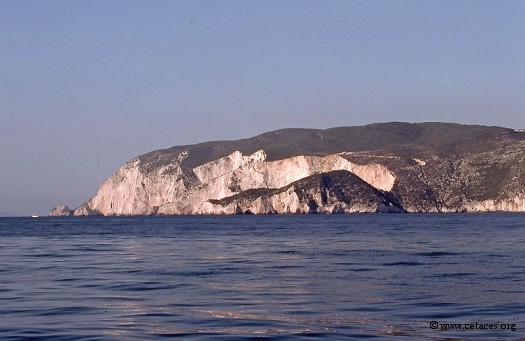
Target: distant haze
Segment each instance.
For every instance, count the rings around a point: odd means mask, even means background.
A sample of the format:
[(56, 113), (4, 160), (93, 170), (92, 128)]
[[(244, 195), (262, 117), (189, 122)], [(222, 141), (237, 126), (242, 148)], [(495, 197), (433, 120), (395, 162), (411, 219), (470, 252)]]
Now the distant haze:
[(55, 204), (67, 204), (74, 208), (95, 194), (100, 184), (126, 161), (137, 155), (156, 149), (211, 140), (236, 139), (286, 127), (324, 128), (393, 121), (419, 122), (438, 121), (525, 128), (525, 1), (139, 1), (43, 1), (7, 0), (0, 3), (0, 215), (46, 214)]

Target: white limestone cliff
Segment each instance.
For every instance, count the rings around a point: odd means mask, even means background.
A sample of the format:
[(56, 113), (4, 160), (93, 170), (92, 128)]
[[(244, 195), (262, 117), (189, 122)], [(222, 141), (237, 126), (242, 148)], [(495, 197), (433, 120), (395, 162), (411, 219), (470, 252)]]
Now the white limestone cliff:
[[(210, 214), (233, 213), (231, 208), (225, 208), (212, 205), (209, 200), (225, 198), (250, 189), (262, 188), (277, 189), (310, 175), (338, 170), (345, 170), (353, 173), (372, 186), (383, 191), (391, 191), (396, 178), (386, 167), (375, 163), (360, 165), (351, 162), (337, 154), (325, 156), (297, 156), (275, 161), (266, 161), (266, 155), (262, 149), (250, 155), (244, 155), (237, 150), (229, 155), (193, 168), (193, 172), (198, 181), (196, 185), (189, 185), (181, 165), (188, 152), (183, 152), (171, 163), (146, 171), (139, 157), (129, 161), (102, 184), (96, 196), (74, 211), (76, 215), (89, 215), (93, 214), (114, 215), (181, 214)], [(292, 194), (283, 193), (266, 199), (272, 201), (271, 207), (277, 208), (275, 213), (293, 213), (307, 211)], [(345, 212), (352, 212), (360, 208), (339, 208)], [(253, 213), (258, 213), (262, 209), (253, 208)], [(370, 208), (362, 210), (369, 212)]]
[(525, 194), (521, 194), (514, 197), (502, 200), (496, 200), (490, 199), (482, 201), (469, 202), (465, 206), (466, 211), (473, 212), (525, 212)]

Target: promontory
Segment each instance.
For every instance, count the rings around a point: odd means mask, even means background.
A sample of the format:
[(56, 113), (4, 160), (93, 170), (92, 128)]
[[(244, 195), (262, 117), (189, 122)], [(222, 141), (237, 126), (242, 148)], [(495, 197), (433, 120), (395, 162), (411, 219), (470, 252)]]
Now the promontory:
[(525, 131), (506, 128), (444, 123), (404, 123), (395, 122), (325, 129), (283, 129), (236, 141), (220, 141), (173, 147), (154, 151), (134, 158), (122, 166), (102, 184), (95, 196), (74, 210), (62, 207), (53, 211), (53, 215), (163, 215), (186, 214), (266, 214), (384, 212), (428, 212), (525, 211)]

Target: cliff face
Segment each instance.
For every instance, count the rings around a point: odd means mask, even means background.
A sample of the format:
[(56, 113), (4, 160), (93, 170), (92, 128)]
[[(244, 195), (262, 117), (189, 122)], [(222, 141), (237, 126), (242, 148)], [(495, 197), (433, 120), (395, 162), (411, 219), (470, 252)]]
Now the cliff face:
[(388, 192), (380, 190), (349, 171), (341, 170), (314, 174), (277, 189), (271, 189), (263, 188), (248, 190), (235, 195), (218, 200), (209, 200), (209, 211), (204, 213), (245, 214), (299, 213), (347, 213), (366, 212), (370, 213), (379, 212), (383, 213), (394, 212), (404, 212), (396, 197)]
[(525, 134), (511, 129), (436, 123), (418, 124), (391, 123), (357, 127), (335, 128), (326, 130), (294, 129), (271, 132), (249, 139), (234, 141), (211, 142), (190, 146), (181, 146), (152, 152), (135, 158), (124, 165), (102, 184), (96, 196), (74, 211), (75, 215), (224, 214), (247, 213), (335, 213), (370, 212), (525, 211)]
[[(232, 213), (236, 211), (219, 205), (214, 205), (211, 201), (228, 197), (254, 189), (280, 189), (294, 182), (312, 175), (325, 173), (337, 170), (345, 170), (377, 189), (387, 191), (392, 189), (395, 179), (386, 167), (373, 163), (365, 165), (354, 164), (338, 155), (318, 156), (297, 156), (275, 161), (266, 161), (266, 155), (262, 149), (250, 155), (244, 155), (238, 151), (219, 159), (200, 165), (192, 170), (195, 179), (188, 184), (181, 163), (187, 155), (187, 151), (181, 152), (173, 162), (147, 171), (148, 167), (138, 158), (131, 160), (103, 183), (96, 196), (74, 212), (78, 215), (98, 213), (105, 215), (159, 214), (198, 214)], [(298, 198), (281, 194), (271, 199), (277, 206), (287, 207), (284, 211), (273, 209), (276, 213), (287, 213), (304, 212), (303, 208), (295, 207)], [(253, 213), (273, 210), (270, 206), (256, 209), (251, 205)]]

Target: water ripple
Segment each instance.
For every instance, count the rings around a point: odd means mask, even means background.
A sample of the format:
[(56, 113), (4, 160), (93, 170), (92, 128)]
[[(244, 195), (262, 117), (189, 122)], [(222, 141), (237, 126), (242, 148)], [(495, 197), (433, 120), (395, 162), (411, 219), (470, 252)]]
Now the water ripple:
[[(215, 217), (148, 217), (44, 219), (0, 219), (0, 299), (0, 340), (42, 339), (47, 340), (130, 340), (183, 338), (228, 340), (261, 338), (268, 339), (352, 339), (397, 337), (401, 339), (499, 339), (525, 337), (525, 265), (525, 215), (426, 215), (285, 216)], [(469, 323), (473, 321), (517, 323), (517, 331), (477, 332), (431, 330), (429, 321), (444, 323)]]

